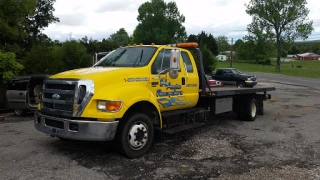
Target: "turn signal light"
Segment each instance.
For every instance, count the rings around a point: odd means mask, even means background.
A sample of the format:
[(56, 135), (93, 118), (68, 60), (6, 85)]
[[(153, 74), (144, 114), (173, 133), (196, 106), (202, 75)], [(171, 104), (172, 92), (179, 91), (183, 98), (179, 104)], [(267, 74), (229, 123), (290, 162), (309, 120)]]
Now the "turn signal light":
[(107, 101), (106, 103), (107, 107), (107, 111), (113, 112), (114, 111), (118, 111), (121, 107), (122, 104), (121, 101)]
[(97, 109), (103, 111), (112, 112), (116, 112), (120, 110), (122, 106), (122, 102), (120, 100), (118, 101), (109, 101), (101, 100), (97, 102)]

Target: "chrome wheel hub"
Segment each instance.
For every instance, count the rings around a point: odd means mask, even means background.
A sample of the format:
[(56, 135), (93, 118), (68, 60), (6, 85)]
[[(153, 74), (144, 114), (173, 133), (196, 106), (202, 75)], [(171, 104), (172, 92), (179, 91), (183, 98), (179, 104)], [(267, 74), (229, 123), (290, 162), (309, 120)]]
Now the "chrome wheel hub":
[(145, 146), (145, 145), (148, 140), (148, 131), (147, 127), (144, 123), (140, 122), (137, 122), (133, 124), (129, 131), (128, 136), (128, 140), (130, 147), (136, 150), (138, 150)]
[(255, 103), (252, 103), (251, 108), (251, 115), (253, 118), (256, 114), (256, 112), (257, 108)]

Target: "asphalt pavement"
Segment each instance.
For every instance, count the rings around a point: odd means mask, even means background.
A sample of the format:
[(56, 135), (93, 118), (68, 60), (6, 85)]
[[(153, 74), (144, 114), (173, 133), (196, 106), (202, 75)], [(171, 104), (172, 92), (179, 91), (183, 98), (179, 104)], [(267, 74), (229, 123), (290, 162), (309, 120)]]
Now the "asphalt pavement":
[(164, 137), (163, 142), (155, 141), (150, 151), (140, 158), (134, 159), (128, 159), (120, 154), (112, 142), (92, 142), (65, 140), (61, 140), (39, 132), (34, 128), (32, 113), (22, 117), (16, 116), (11, 113), (2, 114), (6, 119), (0, 122), (0, 180), (15, 179), (21, 180), (28, 179), (36, 180), (49, 179), (70, 180), (93, 179), (97, 180), (148, 179), (160, 180), (165, 179), (197, 179), (240, 180), (257, 179), (262, 180), (277, 179), (293, 180), (320, 179), (320, 138), (319, 133), (320, 125), (319, 121), (320, 111), (320, 90), (276, 83), (268, 83), (260, 82), (260, 85), (275, 87), (277, 91), (271, 91), (272, 99), (264, 102), (264, 116), (258, 116), (255, 121), (241, 121), (235, 118), (231, 112), (212, 117), (204, 127)]
[(279, 74), (275, 74), (256, 72), (242, 72), (248, 74), (253, 74), (257, 76), (258, 83), (259, 81), (266, 82), (266, 81), (273, 82), (290, 85), (296, 85), (300, 86), (313, 88), (316, 89), (320, 89), (320, 79), (308, 78), (299, 77), (289, 76)]

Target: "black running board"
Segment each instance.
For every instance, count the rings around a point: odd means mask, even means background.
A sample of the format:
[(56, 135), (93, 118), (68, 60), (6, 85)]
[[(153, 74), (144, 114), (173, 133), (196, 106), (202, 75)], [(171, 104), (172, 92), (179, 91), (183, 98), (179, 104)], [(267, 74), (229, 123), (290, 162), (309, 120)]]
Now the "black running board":
[(174, 134), (184, 131), (195, 128), (198, 128), (203, 126), (206, 124), (203, 122), (196, 122), (194, 123), (185, 125), (176, 127), (163, 130), (163, 133), (166, 134)]

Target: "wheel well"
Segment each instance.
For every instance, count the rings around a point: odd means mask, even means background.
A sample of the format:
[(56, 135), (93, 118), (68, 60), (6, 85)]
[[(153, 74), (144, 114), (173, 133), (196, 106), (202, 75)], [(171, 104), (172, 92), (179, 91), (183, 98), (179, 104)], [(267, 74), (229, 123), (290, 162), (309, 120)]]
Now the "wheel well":
[(132, 113), (141, 112), (139, 113), (144, 113), (149, 116), (153, 123), (160, 126), (160, 116), (157, 109), (156, 108), (153, 104), (147, 101), (141, 101), (134, 104), (128, 109), (124, 115), (124, 117), (126, 117), (130, 115)]

